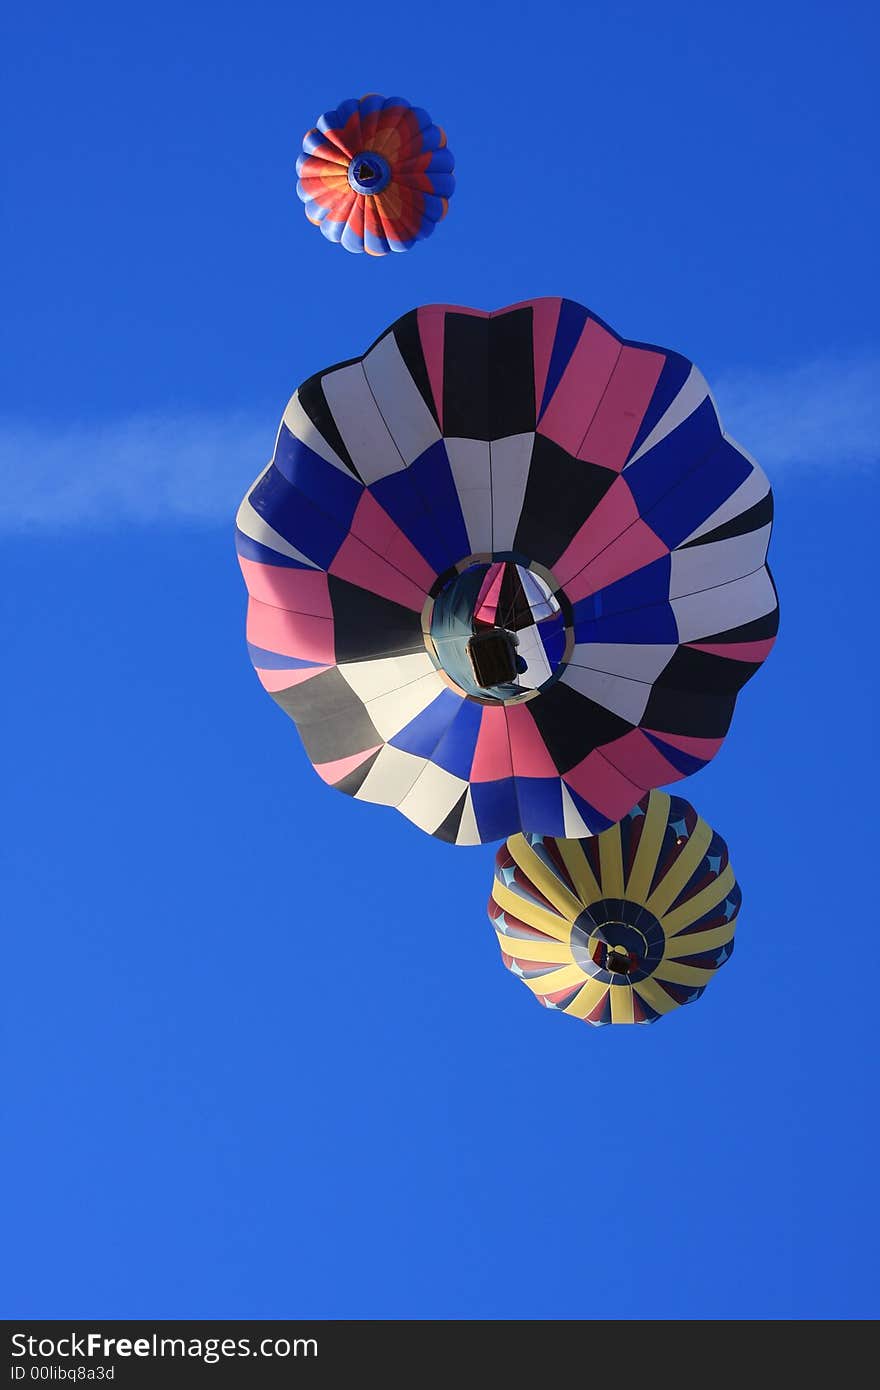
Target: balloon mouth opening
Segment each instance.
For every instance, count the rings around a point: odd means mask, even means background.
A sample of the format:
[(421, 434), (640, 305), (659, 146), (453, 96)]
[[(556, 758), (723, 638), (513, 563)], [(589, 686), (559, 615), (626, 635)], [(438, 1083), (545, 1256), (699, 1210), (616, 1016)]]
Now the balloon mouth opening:
[(457, 692), (482, 703), (509, 704), (532, 698), (561, 676), (574, 643), (571, 607), (551, 573), (517, 556), (500, 554), (469, 557), (439, 579), (423, 611), (422, 623), (426, 648), (437, 666)]
[(611, 983), (632, 984), (651, 976), (662, 958), (664, 947), (664, 934), (658, 919), (642, 905), (632, 900), (618, 899), (595, 903), (585, 910), (572, 926), (571, 945), (573, 960), (588, 975)]
[(373, 196), (383, 191), (390, 181), (391, 171), (388, 162), (380, 155), (372, 151), (364, 151), (355, 155), (348, 166), (348, 178), (351, 189), (364, 196)]

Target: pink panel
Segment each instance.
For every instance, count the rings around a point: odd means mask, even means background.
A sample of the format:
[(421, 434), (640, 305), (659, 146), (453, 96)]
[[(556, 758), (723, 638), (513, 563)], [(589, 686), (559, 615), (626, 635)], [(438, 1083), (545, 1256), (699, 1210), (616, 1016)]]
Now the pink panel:
[(511, 754), (504, 706), (486, 706), (484, 708), (469, 780), (476, 782), (486, 782), (512, 776)]
[(285, 670), (254, 668), (264, 688), (271, 693), (276, 693), (282, 690), (289, 689), (303, 682), (328, 669), (326, 666), (316, 666), (311, 667)]
[(559, 770), (552, 759), (528, 708), (524, 705), (507, 706), (505, 710), (510, 744), (513, 772), (515, 776), (543, 778), (559, 776)]
[(718, 752), (723, 742), (723, 738), (708, 738), (689, 736), (648, 729), (646, 731), (668, 744), (692, 756), (708, 762)]
[(694, 649), (743, 662), (754, 663), (760, 663), (767, 657), (775, 642), (775, 637), (750, 642), (732, 643), (692, 643), (684, 644)]
[(357, 537), (379, 555), (386, 557), (394, 566), (421, 588), (424, 597), (436, 578), (436, 573), (369, 491), (365, 491), (357, 505), (350, 527), (351, 534)]
[(331, 619), (295, 613), (272, 606), (251, 598), (248, 605), (247, 626), (247, 640), (258, 647), (281, 654), (326, 665), (335, 665), (334, 640), (334, 626)]
[(685, 775), (673, 766), (640, 730), (636, 729), (602, 747), (602, 755), (631, 781), (645, 791), (655, 787), (679, 780)]
[(644, 521), (639, 520), (609, 544), (564, 587), (571, 602), (575, 602), (589, 594), (595, 593), (667, 554), (668, 548)]
[(381, 595), (396, 603), (420, 612), (425, 601), (425, 592), (356, 537), (349, 534), (331, 563), (329, 573), (367, 590)]
[(574, 768), (564, 776), (564, 780), (591, 805), (614, 822), (623, 818), (644, 795), (644, 790), (633, 782), (605, 759), (598, 750), (594, 750)]
[(538, 431), (576, 456), (608, 384), (610, 377), (621, 351), (621, 344), (594, 320), (589, 318), (562, 377), (538, 426)]
[(505, 562), (499, 562), (490, 566), (483, 580), (474, 608), (474, 616), (485, 622), (494, 623), (505, 573)]
[(576, 533), (569, 545), (553, 566), (553, 572), (561, 584), (565, 585), (614, 540), (638, 519), (639, 515), (635, 501), (625, 479), (617, 478)]
[(542, 298), (531, 302), (533, 313), (533, 344), (536, 412), (540, 411), (552, 354), (562, 302), (561, 298)]
[(625, 464), (666, 359), (664, 354), (624, 345), (607, 388), (578, 452), (579, 457), (619, 472)]
[(269, 565), (239, 557), (239, 561), (249, 593), (261, 602), (301, 613), (330, 618), (332, 613), (326, 574), (322, 571)]
[(323, 780), (330, 785), (335, 785), (364, 762), (383, 745), (380, 744), (349, 756), (320, 764), (314, 764), (314, 769)]
[(417, 312), (417, 320), (420, 338), (436, 413), (441, 431), (443, 431), (443, 394), (445, 323), (445, 310), (436, 306), (421, 307)]

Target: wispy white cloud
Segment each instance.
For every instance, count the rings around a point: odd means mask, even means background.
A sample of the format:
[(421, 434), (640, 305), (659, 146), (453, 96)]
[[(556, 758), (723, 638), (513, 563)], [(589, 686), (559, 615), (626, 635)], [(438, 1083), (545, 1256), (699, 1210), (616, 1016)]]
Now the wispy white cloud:
[[(275, 419), (243, 415), (146, 416), (105, 424), (40, 427), (0, 420), (0, 532), (106, 526), (122, 523), (210, 523), (230, 521), (244, 491), (267, 461), (274, 441)], [(711, 383), (726, 428), (772, 475), (786, 468), (867, 468), (880, 461), (880, 361), (814, 364), (775, 373), (740, 371), (722, 374)]]
[(726, 431), (749, 451), (771, 475), (780, 469), (819, 468), (830, 471), (842, 468), (866, 468), (880, 463), (880, 360), (843, 363), (814, 363), (775, 373), (745, 371), (725, 373), (710, 383)]
[(55, 529), (130, 524), (231, 522), (243, 493), (271, 456), (277, 422), (271, 418), (187, 414), (179, 416), (144, 416), (105, 424), (39, 427), (0, 420), (0, 531)]

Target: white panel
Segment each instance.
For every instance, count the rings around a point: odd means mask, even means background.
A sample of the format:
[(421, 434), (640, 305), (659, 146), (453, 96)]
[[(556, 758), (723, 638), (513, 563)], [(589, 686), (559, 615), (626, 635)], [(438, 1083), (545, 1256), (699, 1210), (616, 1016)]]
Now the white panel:
[(402, 688), (365, 702), (365, 708), (380, 736), (386, 741), (394, 737), (444, 691), (448, 688), (432, 666), (432, 671)]
[(530, 432), (490, 442), (493, 540), (492, 548), (496, 550), (511, 550), (522, 510), (534, 443), (534, 433)]
[(492, 551), (492, 512), (490, 458), (490, 447), (488, 442), (469, 439), (446, 438), (445, 447), (468, 533), (471, 554)]
[(517, 677), (517, 683), (526, 688), (535, 688), (543, 684), (550, 676), (551, 670), (547, 656), (537, 628), (535, 625), (517, 631), (517, 655), (526, 661), (528, 670)]
[(418, 826), (431, 834), (443, 822), (466, 790), (469, 783), (431, 762), (426, 762), (424, 769), (406, 796), (399, 804), (399, 810)]
[[(758, 465), (754, 463), (753, 471), (726, 501), (690, 534), (685, 538), (685, 542), (698, 538), (737, 517), (759, 502), (767, 495), (770, 486), (767, 477)], [(734, 445), (748, 460), (749, 456), (738, 446)]]
[(471, 791), (469, 787), (455, 843), (459, 845), (478, 845), (482, 843), (479, 832), (473, 808)]
[(396, 807), (405, 796), (425, 766), (425, 760), (387, 745), (380, 750), (375, 761), (356, 794), (356, 799)]
[(627, 468), (651, 449), (689, 417), (710, 394), (707, 382), (700, 371), (693, 366), (681, 389), (664, 414), (627, 464)]
[(705, 637), (743, 625), (772, 611), (776, 604), (775, 594), (767, 569), (761, 568), (754, 573), (732, 582), (673, 600), (672, 605), (682, 643), (698, 641)]
[(282, 420), (287, 429), (312, 451), (350, 477), (351, 471), (335, 452), (317, 429), (302, 407), (296, 392), (287, 405)]
[(596, 703), (634, 724), (640, 723), (652, 690), (651, 684), (576, 666), (568, 665), (561, 677), (561, 681)]
[(436, 669), (427, 652), (409, 655), (340, 664), (338, 669), (357, 696), (365, 702), (407, 686)]
[(765, 561), (771, 528), (769, 524), (756, 530), (723, 540), (671, 552), (670, 599), (674, 599), (745, 576), (762, 566)]
[(577, 839), (590, 837), (593, 833), (581, 816), (574, 804), (569, 791), (565, 783), (561, 782), (565, 837)]
[(283, 555), (296, 560), (308, 567), (319, 568), (314, 562), (293, 546), (271, 527), (253, 507), (249, 501), (250, 494), (273, 465), (269, 464), (250, 487), (239, 508), (236, 519), (236, 526), (249, 538)]
[(322, 378), (324, 393), (337, 426), (359, 475), (367, 485), (404, 468), (405, 464), (389, 432), (371, 392), (362, 364), (357, 362), (329, 373)]
[(675, 651), (677, 644), (618, 644), (585, 643), (575, 645), (570, 661), (572, 665), (576, 665), (645, 682), (653, 683), (665, 668)]
[(408, 465), (442, 437), (439, 429), (413, 380), (400, 352), (393, 334), (388, 332), (363, 360), (366, 377), (378, 406), (399, 451)]

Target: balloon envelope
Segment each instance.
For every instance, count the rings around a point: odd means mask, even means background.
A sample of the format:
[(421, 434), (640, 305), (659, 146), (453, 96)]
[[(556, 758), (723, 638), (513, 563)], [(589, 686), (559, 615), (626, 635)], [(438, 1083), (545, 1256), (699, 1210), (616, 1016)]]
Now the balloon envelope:
[(424, 306), (394, 323), (362, 357), (324, 370), (299, 387), (283, 415), (272, 460), (246, 494), (238, 515), (237, 549), (250, 596), (247, 632), (251, 659), (266, 690), (294, 720), (322, 780), (361, 800), (396, 807), (422, 830), (459, 845), (493, 841), (521, 829), (570, 838), (584, 837), (617, 821), (648, 791), (699, 770), (721, 747), (740, 687), (755, 673), (772, 645), (778, 621), (776, 591), (765, 563), (773, 503), (764, 472), (723, 432), (705, 379), (688, 360), (673, 352), (623, 340), (585, 308), (568, 300), (540, 299), (490, 314), (446, 306)]
[(593, 1024), (650, 1022), (699, 996), (714, 973), (730, 957), (741, 894), (729, 863), (727, 846), (684, 799), (654, 790), (619, 823), (594, 838), (576, 841), (528, 834), (512, 836), (498, 852), (489, 910), (506, 966), (521, 979), (541, 1003)]
[(365, 252), (374, 256), (406, 251), (433, 232), (436, 223), (445, 216), (454, 187), (454, 159), (446, 144), (446, 136), (425, 111), (400, 98), (370, 94), (360, 99), (349, 99), (322, 115), (303, 140), (303, 151), (297, 162), (297, 191), (310, 221), (319, 226), (324, 236), (353, 253)]

